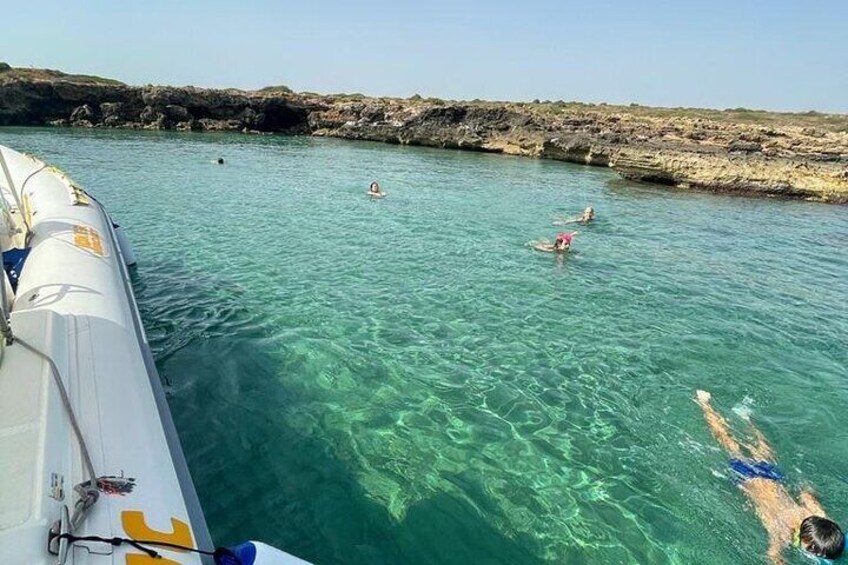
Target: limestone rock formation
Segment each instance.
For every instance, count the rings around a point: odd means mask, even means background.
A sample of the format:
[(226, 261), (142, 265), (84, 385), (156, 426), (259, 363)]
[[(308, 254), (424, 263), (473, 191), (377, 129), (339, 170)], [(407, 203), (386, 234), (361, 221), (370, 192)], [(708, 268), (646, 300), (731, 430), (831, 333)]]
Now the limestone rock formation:
[(16, 69), (0, 64), (0, 125), (41, 125), (302, 134), (512, 154), (612, 168), (628, 179), (692, 189), (779, 196), (848, 203), (848, 116), (815, 114), (774, 114), (741, 109), (727, 111), (554, 103), (449, 102), (417, 96), (410, 99), (370, 98), (359, 95), (330, 95), (296, 94), (281, 86), (252, 92), (230, 89), (156, 86), (134, 87), (110, 80), (38, 69)]
[(82, 77), (51, 71), (13, 69), (0, 75), (0, 125), (38, 125), (60, 123), (78, 126), (174, 129), (181, 123), (181, 129), (204, 129), (206, 123), (214, 130), (240, 131), (244, 129), (290, 133), (306, 133), (308, 112), (291, 97), (277, 92), (266, 94), (240, 91), (158, 86), (134, 87), (95, 77)]

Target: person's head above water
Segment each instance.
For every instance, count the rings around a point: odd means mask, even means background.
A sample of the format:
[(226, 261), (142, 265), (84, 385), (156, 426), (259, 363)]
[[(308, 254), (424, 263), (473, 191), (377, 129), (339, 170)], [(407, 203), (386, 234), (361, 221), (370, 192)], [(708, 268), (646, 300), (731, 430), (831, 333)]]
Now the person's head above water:
[(797, 534), (797, 543), (802, 550), (817, 557), (831, 560), (839, 558), (845, 549), (845, 537), (843, 532), (837, 524), (829, 519), (818, 516), (809, 516), (802, 521)]
[(583, 217), (586, 219), (594, 219), (595, 211), (594, 213), (594, 208), (590, 206), (585, 209), (583, 213)]
[(217, 164), (224, 164), (224, 159), (220, 157), (217, 160)]
[(553, 245), (554, 249), (560, 250), (564, 250), (570, 247), (573, 237), (573, 233), (559, 233), (556, 237)]
[(376, 193), (380, 192), (380, 187), (378, 183), (379, 182), (374, 181), (370, 184), (369, 188), (370, 192), (372, 192)]

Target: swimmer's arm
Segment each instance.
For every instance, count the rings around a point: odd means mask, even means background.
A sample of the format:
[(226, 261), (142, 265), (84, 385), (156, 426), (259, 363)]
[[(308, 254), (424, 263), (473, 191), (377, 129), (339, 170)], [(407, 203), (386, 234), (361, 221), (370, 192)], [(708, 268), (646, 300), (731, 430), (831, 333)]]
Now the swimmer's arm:
[(702, 408), (707, 423), (717, 441), (732, 455), (736, 457), (741, 456), (741, 450), (740, 446), (732, 436), (730, 432), (727, 424), (723, 417), (716, 412), (710, 403), (711, 395), (707, 392), (700, 390), (696, 391), (696, 401)]
[(555, 220), (552, 225), (565, 225), (575, 223), (579, 223), (581, 220), (581, 218), (571, 218), (567, 219), (563, 219)]

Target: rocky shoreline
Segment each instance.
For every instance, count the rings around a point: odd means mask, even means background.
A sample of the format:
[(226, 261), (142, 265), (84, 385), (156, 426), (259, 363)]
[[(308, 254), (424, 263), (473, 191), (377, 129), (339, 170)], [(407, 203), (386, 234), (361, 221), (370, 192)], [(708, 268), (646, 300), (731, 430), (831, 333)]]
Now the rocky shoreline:
[(283, 87), (251, 91), (152, 86), (129, 86), (116, 81), (43, 70), (14, 69), (0, 63), (0, 125), (40, 125), (200, 131), (236, 131), (310, 135), (491, 152), (610, 167), (626, 178), (688, 189), (797, 198), (834, 203), (848, 203), (848, 115), (767, 113), (741, 109), (725, 111), (614, 106), (559, 102), (511, 103), (446, 101), (435, 99), (370, 98), (359, 95), (322, 95), (292, 92)]

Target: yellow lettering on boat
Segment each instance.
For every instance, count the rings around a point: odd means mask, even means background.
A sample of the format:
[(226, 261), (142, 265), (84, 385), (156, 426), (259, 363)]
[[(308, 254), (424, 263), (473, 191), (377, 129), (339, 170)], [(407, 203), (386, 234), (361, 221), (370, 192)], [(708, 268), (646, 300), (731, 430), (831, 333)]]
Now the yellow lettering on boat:
[(122, 526), (126, 534), (132, 539), (162, 542), (193, 548), (193, 539), (188, 524), (175, 518), (171, 518), (171, 522), (172, 532), (164, 532), (150, 528), (146, 523), (143, 511), (127, 510), (121, 513)]
[(98, 231), (90, 227), (79, 225), (74, 225), (74, 244), (78, 247), (88, 250), (102, 257), (105, 253), (103, 247), (102, 240)]
[(178, 565), (180, 564), (170, 559), (159, 557), (158, 559), (145, 554), (126, 554), (126, 565)]

